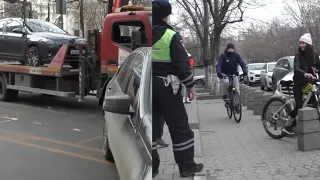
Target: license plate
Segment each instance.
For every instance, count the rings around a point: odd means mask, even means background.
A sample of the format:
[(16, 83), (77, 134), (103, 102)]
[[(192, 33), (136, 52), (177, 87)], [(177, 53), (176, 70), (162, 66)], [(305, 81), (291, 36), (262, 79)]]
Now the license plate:
[[(73, 55), (79, 55), (80, 54), (80, 50), (70, 50), (70, 54)], [(85, 53), (85, 50), (83, 50), (83, 53)]]

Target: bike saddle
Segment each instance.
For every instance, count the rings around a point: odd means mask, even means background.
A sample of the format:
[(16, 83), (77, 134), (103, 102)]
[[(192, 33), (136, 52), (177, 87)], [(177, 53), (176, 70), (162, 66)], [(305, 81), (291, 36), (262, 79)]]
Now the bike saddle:
[(280, 83), (282, 86), (288, 86), (293, 85), (293, 80), (281, 80)]

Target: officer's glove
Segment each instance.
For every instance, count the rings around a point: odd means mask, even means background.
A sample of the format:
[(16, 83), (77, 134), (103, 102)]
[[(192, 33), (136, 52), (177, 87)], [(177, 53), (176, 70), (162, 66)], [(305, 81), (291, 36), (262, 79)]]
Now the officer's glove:
[(239, 72), (236, 72), (235, 75), (238, 76), (239, 76)]
[(223, 75), (221, 73), (217, 73), (218, 78), (221, 79), (223, 78)]

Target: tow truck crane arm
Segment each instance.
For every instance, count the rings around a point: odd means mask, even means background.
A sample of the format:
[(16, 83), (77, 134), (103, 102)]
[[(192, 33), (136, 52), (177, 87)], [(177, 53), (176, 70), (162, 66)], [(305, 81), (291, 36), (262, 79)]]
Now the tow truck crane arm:
[(130, 0), (108, 0), (108, 14), (113, 13), (115, 13), (116, 9), (126, 5), (128, 5), (129, 1)]

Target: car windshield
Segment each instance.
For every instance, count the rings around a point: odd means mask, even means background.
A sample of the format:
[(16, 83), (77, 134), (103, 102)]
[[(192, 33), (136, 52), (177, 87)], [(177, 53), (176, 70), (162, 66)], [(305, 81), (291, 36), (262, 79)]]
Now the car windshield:
[(248, 70), (262, 70), (264, 66), (264, 64), (249, 64), (248, 66)]
[(275, 64), (269, 64), (268, 67), (268, 72), (273, 72), (273, 70), (275, 66)]
[(49, 32), (61, 34), (68, 34), (65, 31), (53, 24), (49, 22), (43, 21), (42, 20), (30, 19), (29, 21), (28, 19), (26, 23), (28, 27), (32, 32)]
[(289, 58), (289, 61), (290, 67), (293, 67), (294, 62), (294, 58)]

